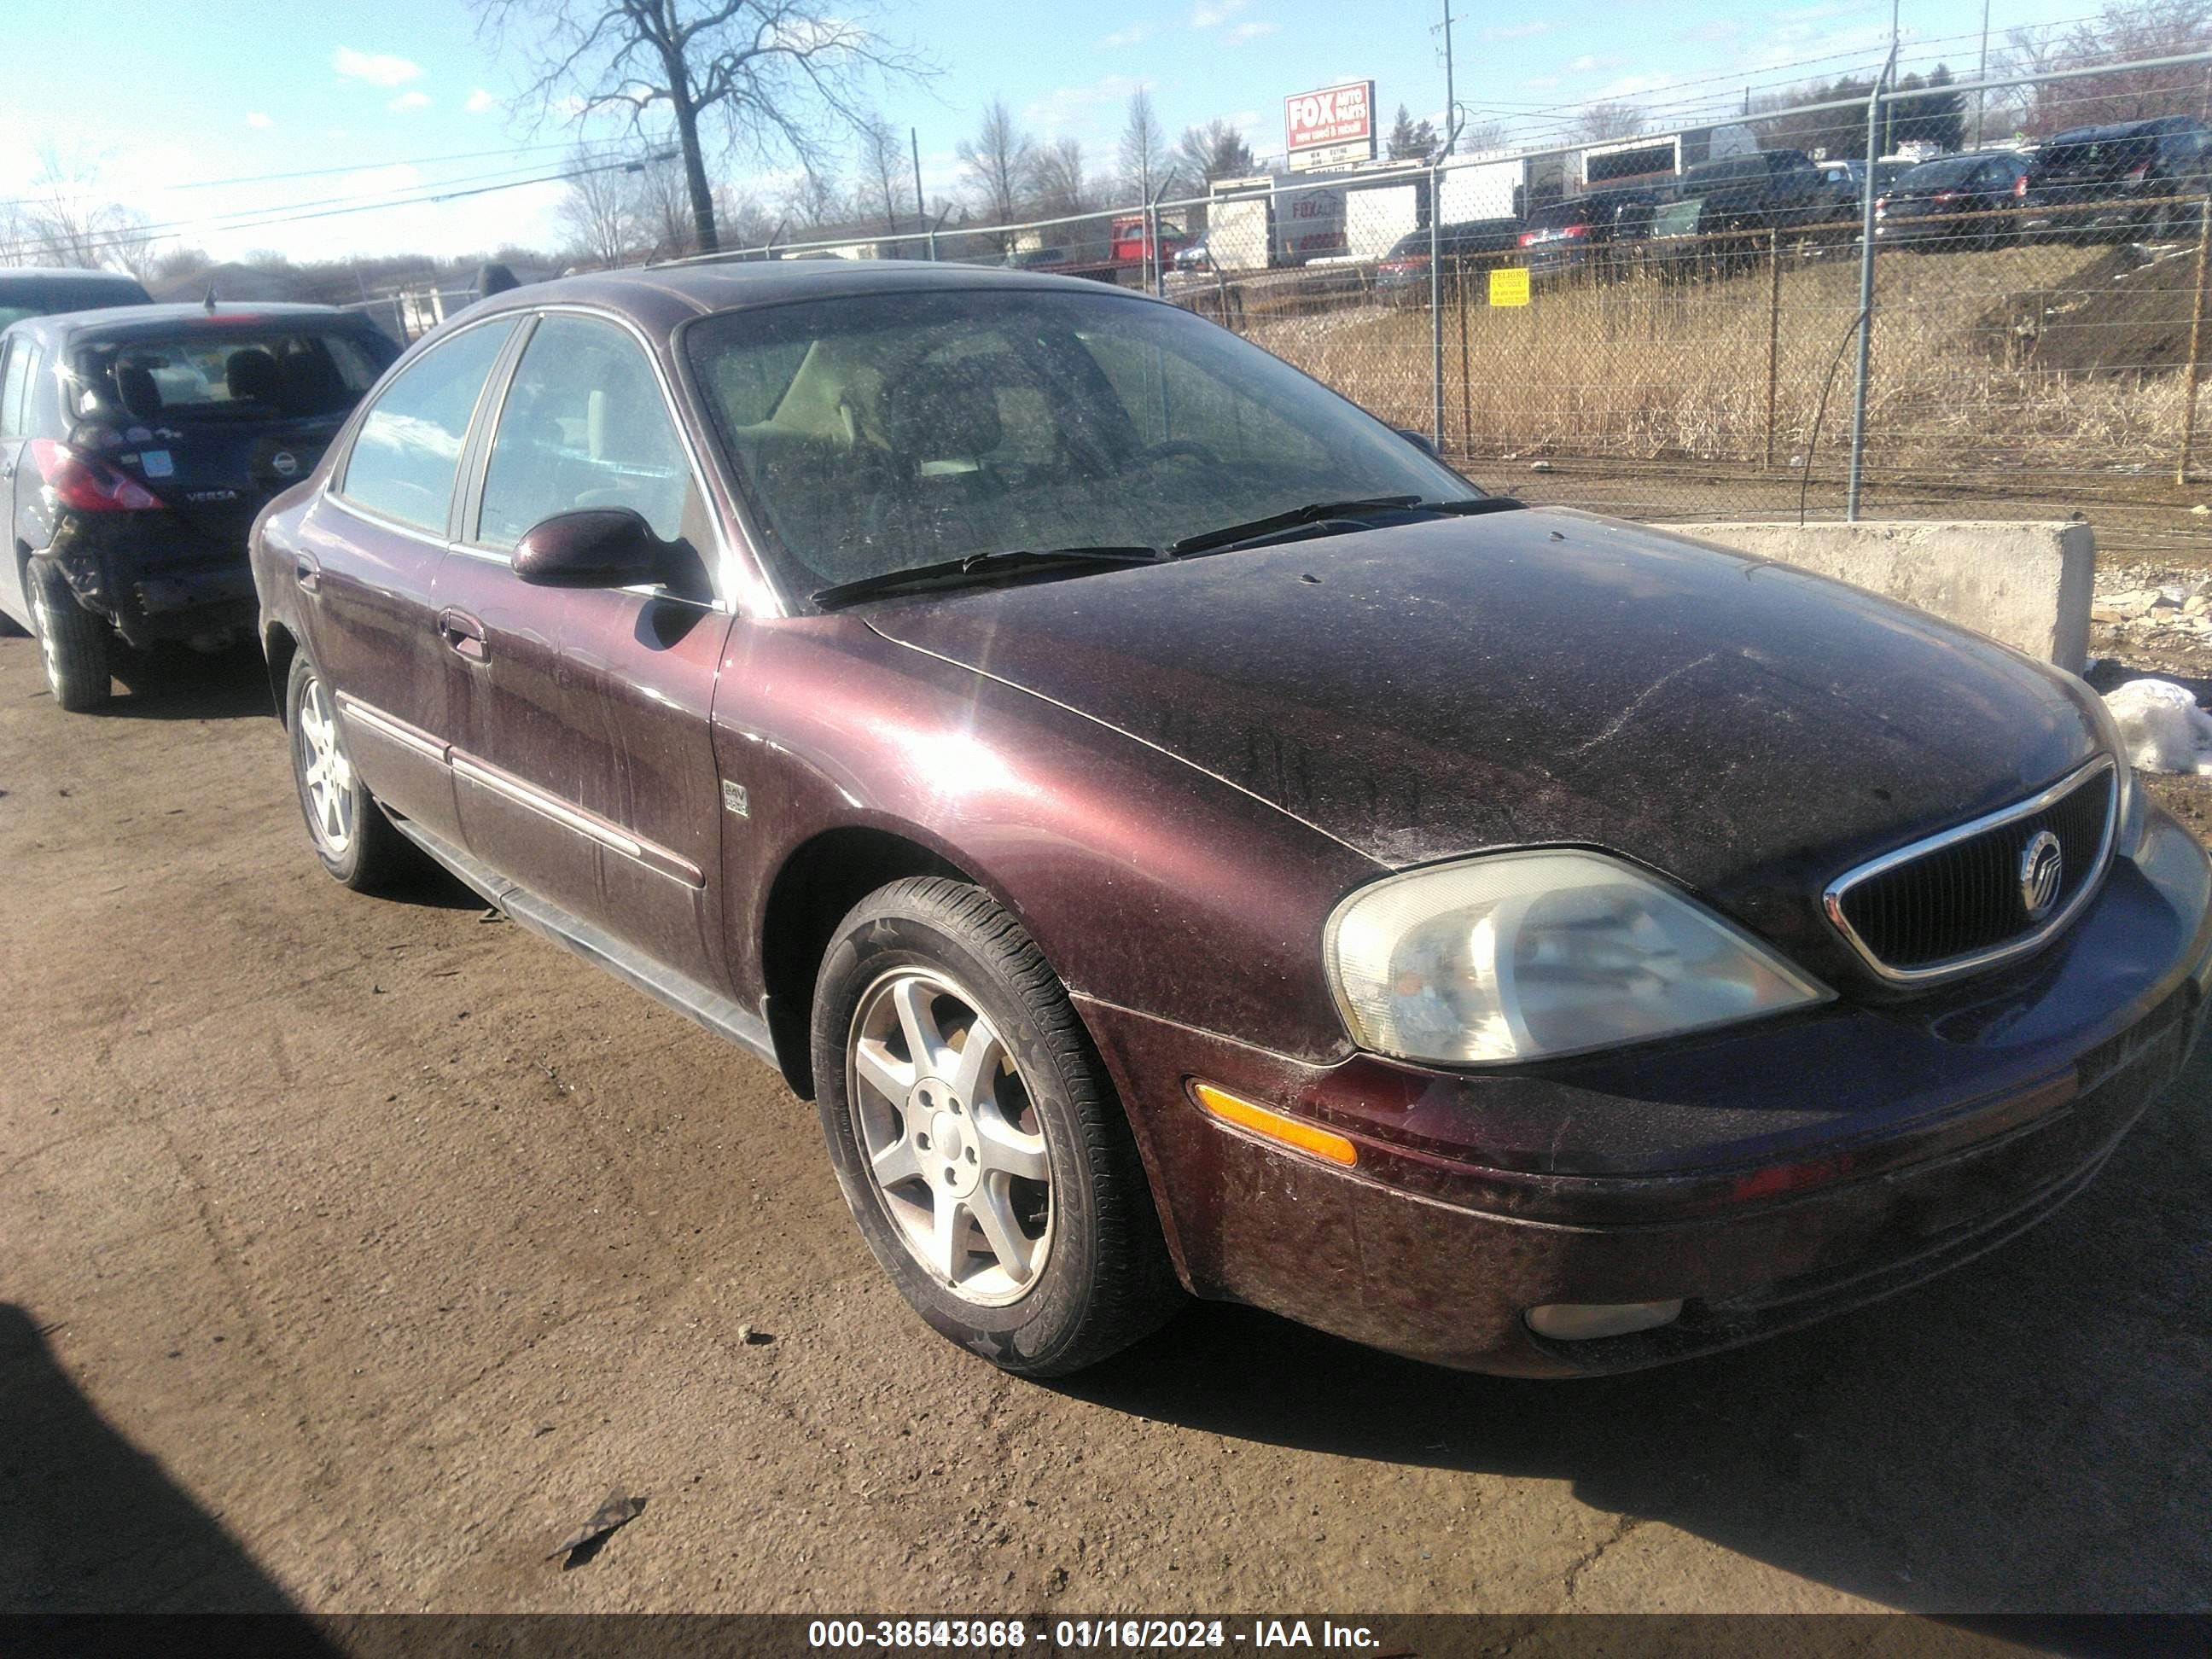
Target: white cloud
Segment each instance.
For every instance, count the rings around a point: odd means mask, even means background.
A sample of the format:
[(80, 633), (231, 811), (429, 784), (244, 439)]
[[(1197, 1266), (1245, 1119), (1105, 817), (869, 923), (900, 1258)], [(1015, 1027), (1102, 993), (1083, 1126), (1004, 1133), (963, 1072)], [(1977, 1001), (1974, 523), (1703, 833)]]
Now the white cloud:
[(408, 112), (428, 107), (432, 101), (427, 94), (417, 91), (410, 91), (392, 99), (387, 107), (396, 112)]
[(1144, 25), (1137, 25), (1102, 37), (1097, 44), (1103, 49), (1115, 49), (1125, 48), (1139, 43), (1146, 38), (1149, 32)]
[(471, 113), (485, 112), (501, 107), (502, 100), (487, 90), (477, 87), (471, 92), (463, 106), (465, 112)]
[(1060, 88), (1024, 106), (1022, 116), (1027, 123), (1051, 133), (1091, 120), (1103, 107), (1121, 106), (1141, 83), (1123, 76), (1109, 74), (1088, 85)]
[(1200, 29), (1219, 27), (1246, 9), (1250, 0), (1200, 0), (1192, 16), (1191, 27)]
[(380, 87), (393, 88), (420, 77), (422, 73), (420, 64), (393, 54), (362, 52), (343, 46), (333, 53), (332, 66), (340, 77), (358, 80)]
[(1619, 62), (1616, 58), (1593, 54), (1583, 54), (1570, 61), (1565, 66), (1568, 73), (1586, 74), (1614, 66)]
[(1231, 38), (1239, 42), (1263, 37), (1275, 32), (1279, 25), (1270, 21), (1250, 21), (1237, 26), (1231, 33)]
[(1485, 41), (1498, 42), (1534, 38), (1556, 32), (1565, 26), (1559, 20), (1541, 20), (1519, 24), (1489, 27), (1481, 31)]
[(272, 127), (274, 124), (270, 117), (263, 112), (255, 112), (248, 114), (246, 118), (247, 125), (256, 129), (265, 130)]

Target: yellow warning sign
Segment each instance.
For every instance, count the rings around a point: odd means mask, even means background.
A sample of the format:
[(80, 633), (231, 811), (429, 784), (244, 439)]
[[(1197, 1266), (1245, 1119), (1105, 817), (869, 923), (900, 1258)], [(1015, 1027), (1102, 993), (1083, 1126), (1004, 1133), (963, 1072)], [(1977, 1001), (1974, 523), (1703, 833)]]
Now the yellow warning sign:
[(1492, 270), (1488, 275), (1488, 302), (1492, 307), (1523, 307), (1531, 303), (1530, 273), (1526, 268), (1505, 268)]

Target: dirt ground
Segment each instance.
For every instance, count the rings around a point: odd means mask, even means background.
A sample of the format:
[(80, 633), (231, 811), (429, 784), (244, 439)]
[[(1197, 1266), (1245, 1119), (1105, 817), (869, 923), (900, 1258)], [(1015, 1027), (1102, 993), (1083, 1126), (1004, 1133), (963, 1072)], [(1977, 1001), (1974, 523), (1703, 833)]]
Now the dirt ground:
[[(927, 1332), (893, 1297), (843, 1212), (811, 1117), (767, 1068), (437, 883), (398, 902), (345, 893), (310, 858), (254, 665), (207, 663), (90, 719), (63, 716), (45, 694), (29, 642), (0, 640), (0, 836), (8, 1054), (0, 1086), (0, 1608), (750, 1609), (1172, 1613), (1204, 1608), (2212, 1610), (2212, 1054), (2148, 1117), (2085, 1196), (2012, 1247), (1888, 1304), (1748, 1351), (1604, 1383), (1530, 1384), (1453, 1375), (1358, 1350), (1247, 1310), (1200, 1307), (1097, 1373), (1053, 1388), (1012, 1381)], [(566, 1571), (546, 1553), (617, 1486), (647, 1504), (588, 1565)]]

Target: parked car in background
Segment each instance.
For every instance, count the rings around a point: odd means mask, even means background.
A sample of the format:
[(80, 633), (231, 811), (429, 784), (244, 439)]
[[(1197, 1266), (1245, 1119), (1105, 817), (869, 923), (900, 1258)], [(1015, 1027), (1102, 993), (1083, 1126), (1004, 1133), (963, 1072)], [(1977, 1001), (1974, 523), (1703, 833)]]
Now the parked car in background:
[(102, 270), (26, 267), (0, 267), (0, 329), (25, 319), (70, 312), (152, 303), (149, 295), (139, 281), (125, 274)]
[(1626, 270), (1637, 258), (1642, 242), (1650, 235), (1654, 212), (1667, 198), (1658, 191), (1631, 189), (1595, 192), (1544, 204), (1532, 210), (1517, 240), (1533, 277), (1542, 281), (1583, 272), (1605, 276)]
[(252, 521), (264, 502), (307, 474), (358, 398), (398, 353), (398, 347), (364, 318), (325, 307), (288, 305), (227, 308), (146, 305), (21, 320), (0, 335), (0, 496), (15, 550), (0, 576), (0, 609), (37, 635), (51, 690), (64, 709), (88, 710), (110, 696), (112, 641), (141, 647), (176, 640), (211, 650), (252, 633), (254, 605), (246, 546)]
[(2093, 240), (2136, 235), (2157, 240), (2195, 232), (2201, 210), (2198, 201), (2212, 181), (2212, 131), (2193, 116), (2167, 116), (2148, 120), (2075, 129), (2059, 133), (2039, 146), (2024, 201), (2023, 228), (2042, 234)]
[(1705, 205), (1699, 220), (1705, 233), (1796, 231), (1834, 217), (1835, 198), (1823, 174), (1803, 151), (1793, 149), (1767, 149), (1732, 155), (1686, 168), (1676, 185), (1675, 194), (1682, 199), (1702, 201)]
[(1877, 243), (1908, 245), (1923, 251), (1991, 248), (2020, 234), (2033, 168), (2027, 157), (2007, 152), (1971, 152), (1937, 159), (1915, 167), (1897, 178), (1875, 204)]
[(1660, 202), (1654, 209), (1648, 236), (1639, 252), (1644, 270), (1663, 282), (1683, 283), (1720, 278), (1747, 270), (1767, 252), (1768, 236), (1742, 232), (1705, 198), (1692, 197)]
[[(2212, 971), (2212, 869), (2197, 841), (2136, 787), (2110, 712), (2082, 682), (1919, 611), (1799, 570), (1623, 523), (1492, 497), (1323, 386), (1241, 339), (1149, 296), (1070, 278), (933, 264), (714, 264), (573, 279), (492, 298), (394, 366), (314, 472), (264, 513), (253, 550), (264, 641), (313, 855), (341, 882), (372, 886), (412, 847), (529, 925), (774, 1063), (816, 1107), (830, 1161), (862, 1237), (920, 1316), (976, 1356), (1032, 1376), (1072, 1371), (1151, 1330), (1188, 1287), (1437, 1363), (1553, 1377), (1637, 1368), (1748, 1341), (1875, 1298), (1978, 1255), (2049, 1214), (2087, 1182), (2197, 1040)], [(742, 1109), (712, 1066), (697, 1098)]]
[(1375, 285), (1378, 295), (1402, 304), (1425, 303), (1431, 289), (1431, 259), (1432, 246), (1443, 263), (1439, 279), (1448, 289), (1462, 279), (1480, 283), (1486, 280), (1487, 270), (1502, 266), (1517, 246), (1523, 222), (1516, 217), (1442, 223), (1437, 228), (1433, 244), (1428, 228), (1408, 233), (1392, 245), (1376, 265)]

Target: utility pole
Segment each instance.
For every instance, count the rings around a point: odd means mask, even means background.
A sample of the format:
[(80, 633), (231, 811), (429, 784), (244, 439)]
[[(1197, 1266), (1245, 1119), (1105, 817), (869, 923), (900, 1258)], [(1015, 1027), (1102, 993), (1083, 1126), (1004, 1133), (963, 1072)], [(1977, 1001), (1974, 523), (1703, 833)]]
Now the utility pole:
[(926, 222), (927, 213), (923, 198), (921, 177), (919, 157), (917, 129), (910, 127), (909, 132), (911, 154), (916, 198), (917, 223)]
[(1458, 125), (1454, 76), (1452, 29), (1454, 20), (1450, 8), (1450, 0), (1443, 0), (1442, 29), (1443, 62), (1446, 87), (1446, 98), (1443, 115), (1445, 131), (1443, 153), (1448, 155), (1455, 152)]
[[(1987, 78), (1989, 27), (1990, 9), (1990, 0), (1985, 0), (1983, 7), (1978, 81), (1985, 82)], [(1974, 123), (1974, 148), (1978, 150), (1984, 143), (1984, 129), (1985, 91), (1978, 88)]]

